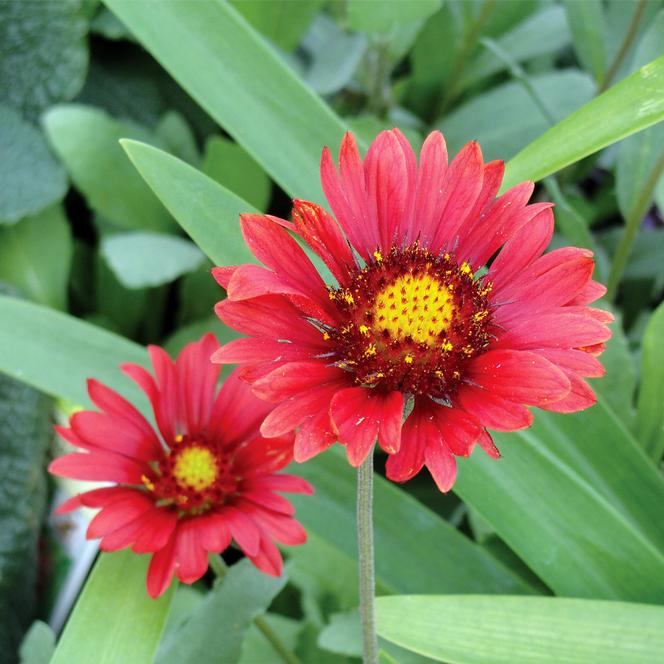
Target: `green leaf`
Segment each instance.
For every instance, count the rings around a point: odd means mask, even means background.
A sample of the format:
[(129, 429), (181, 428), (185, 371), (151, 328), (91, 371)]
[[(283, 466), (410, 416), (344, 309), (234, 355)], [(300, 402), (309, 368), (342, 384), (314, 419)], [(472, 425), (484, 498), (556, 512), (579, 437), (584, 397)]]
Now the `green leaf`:
[[(442, 519), (390, 483), (376, 477), (376, 531), (378, 580), (384, 588), (403, 592), (407, 590), (451, 592), (530, 592), (529, 586), (483, 550)], [(12, 331), (0, 326), (0, 371), (20, 376), (25, 381), (47, 392), (83, 405), (89, 404), (85, 390), (85, 378), (92, 376), (117, 390), (145, 411), (146, 400), (137, 396), (138, 390), (116, 367), (126, 361), (145, 364), (146, 353), (144, 349), (122, 338), (71, 317), (6, 297), (0, 297), (0, 316), (13, 321)], [(308, 530), (316, 534), (352, 559), (356, 556), (354, 487), (355, 472), (343, 457), (340, 449), (297, 467), (296, 472), (310, 480), (317, 488), (315, 496), (292, 497), (298, 509), (298, 517)], [(441, 564), (440, 551), (445, 551), (445, 563)]]
[[(570, 35), (565, 18), (564, 10), (558, 6), (548, 6), (528, 17), (507, 33), (496, 40), (499, 47), (503, 50), (516, 62), (522, 62), (548, 54), (555, 53), (568, 46), (570, 42)], [(506, 67), (505, 62), (497, 58), (494, 53), (485, 49), (469, 64), (460, 82), (460, 89), (465, 89), (487, 77), (503, 71)]]
[(226, 188), (250, 203), (255, 208), (262, 211), (266, 210), (269, 201), (271, 190), (271, 184), (269, 178), (252, 157), (248, 155), (242, 147), (235, 143), (219, 136), (212, 136), (206, 140), (202, 169), (204, 173)]
[(503, 190), (527, 179), (538, 180), (567, 166), (619, 140), (648, 127), (664, 119), (664, 97), (661, 93), (664, 82), (664, 55), (639, 70), (594, 99), (549, 130), (525, 148), (508, 163), (503, 184)]
[(402, 646), (441, 661), (457, 664), (515, 664), (559, 664), (563, 662), (571, 664), (649, 664), (658, 660), (664, 650), (664, 608), (640, 604), (556, 598), (457, 596), (404, 596), (379, 598), (376, 602), (377, 628), (380, 635)]
[[(630, 218), (640, 203), (643, 188), (664, 151), (664, 125), (659, 124), (626, 139), (619, 146), (616, 167), (616, 192), (619, 208), (624, 218)], [(664, 10), (657, 15), (639, 44), (634, 57), (634, 65), (641, 66), (655, 58), (661, 53), (664, 40)]]
[(461, 460), (455, 491), (485, 519), (497, 533), (556, 594), (664, 603), (664, 589), (651, 581), (664, 573), (664, 532), (657, 526), (659, 506), (664, 502), (664, 481), (600, 396), (598, 405), (580, 413), (560, 415), (539, 412), (531, 430), (507, 434), (492, 433), (503, 458), (498, 462), (476, 453), (468, 460)]
[(131, 166), (118, 143), (120, 138), (130, 137), (153, 141), (146, 131), (137, 126), (113, 120), (102, 110), (77, 104), (52, 107), (43, 117), (44, 128), (56, 152), (63, 162), (76, 187), (83, 193), (92, 209), (118, 226), (126, 229), (167, 230), (173, 227), (171, 220), (161, 204)]
[(144, 232), (131, 232), (105, 236), (101, 243), (101, 253), (118, 280), (127, 288), (134, 289), (157, 286), (169, 283), (180, 276), (196, 269), (204, 261), (204, 255), (193, 243), (176, 236)]
[(244, 559), (230, 568), (224, 578), (216, 582), (213, 588), (179, 627), (161, 646), (155, 664), (194, 662), (202, 664), (230, 664), (239, 660), (244, 639), (251, 622), (266, 611), (274, 598), (284, 586), (287, 580), (284, 575), (276, 578), (265, 575), (256, 569), (249, 560)]
[(662, 342), (664, 338), (664, 302), (653, 313), (647, 326), (642, 342), (641, 382), (638, 394), (636, 428), (638, 438), (648, 455), (655, 463), (659, 463), (664, 451), (664, 370), (664, 348)]
[(589, 72), (598, 83), (602, 82), (604, 75), (606, 63), (605, 41), (606, 37), (606, 28), (603, 9), (601, 0), (585, 0), (581, 2), (577, 0), (564, 0), (564, 6), (570, 28), (572, 33), (574, 48), (581, 65)]
[(302, 43), (302, 48), (306, 50), (312, 61), (304, 73), (304, 78), (313, 90), (320, 94), (332, 94), (339, 91), (350, 82), (360, 63), (366, 51), (368, 43), (367, 39), (363, 34), (345, 32), (327, 14), (321, 13), (314, 20)]
[(262, 0), (230, 0), (233, 6), (254, 28), (281, 48), (287, 51), (292, 51), (296, 49), (302, 36), (323, 3), (323, 0), (272, 0), (266, 3)]
[(0, 102), (5, 102), (22, 111), (31, 118), (36, 118), (39, 112), (55, 102), (67, 100), (74, 97), (82, 87), (88, 65), (88, 51), (86, 42), (87, 24), (82, 11), (80, 0), (60, 0), (56, 2), (31, 2), (23, 0), (4, 0), (0, 5)]
[(347, 22), (350, 29), (369, 32), (390, 32), (408, 23), (425, 19), (438, 10), (442, 5), (442, 0), (411, 0), (407, 2), (395, 2), (391, 0), (349, 0), (347, 4)]
[(0, 224), (13, 223), (26, 216), (31, 215), (58, 201), (64, 196), (67, 187), (65, 173), (52, 156), (42, 135), (36, 128), (26, 122), (12, 109), (0, 104), (0, 176), (1, 185), (0, 192)]
[(21, 664), (49, 664), (55, 648), (56, 637), (51, 628), (44, 622), (37, 620), (31, 625), (21, 644), (19, 651), (20, 660)]
[(359, 657), (362, 653), (362, 633), (359, 613), (356, 608), (355, 610), (339, 613), (332, 614), (329, 623), (321, 632), (318, 639), (318, 644), (320, 648), (342, 655)]
[(158, 600), (153, 600), (147, 593), (145, 582), (150, 556), (136, 554), (129, 550), (120, 552), (101, 554), (88, 579), (70, 617), (50, 664), (86, 664), (90, 662), (101, 664), (111, 664), (117, 662), (152, 662), (157, 648), (174, 594), (175, 582)]
[[(257, 212), (252, 206), (208, 177), (174, 157), (151, 146), (134, 141), (123, 141), (122, 145), (135, 167), (163, 203), (196, 244), (217, 264), (255, 262), (240, 233), (239, 214)], [(221, 232), (225, 225), (226, 233)]]
[[(242, 652), (238, 664), (256, 664), (260, 662), (268, 663), (275, 660), (275, 650), (255, 625), (251, 624), (247, 632), (242, 648)], [(301, 629), (301, 624), (293, 619), (274, 613), (266, 613), (264, 619), (269, 627), (278, 634), (284, 645), (292, 651), (296, 649), (298, 635)]]
[(322, 146), (337, 147), (347, 126), (290, 69), (273, 50), (230, 5), (219, 2), (169, 2), (161, 6), (157, 23), (151, 4), (126, 0), (105, 0), (107, 4), (163, 66), (190, 94), (264, 169), (288, 194), (318, 202), (323, 200), (319, 177), (319, 163)]
[[(45, 467), (47, 448), (51, 437), (50, 422), (50, 400), (33, 389), (8, 377), (0, 375), (0, 522), (3, 526), (0, 530), (0, 648), (7, 661), (13, 660), (23, 633), (33, 620), (37, 602), (38, 542), (46, 505), (46, 478)], [(11, 328), (10, 319), (3, 316), (1, 320), (9, 322), (0, 327)]]
[[(548, 121), (521, 83), (513, 81), (498, 86), (473, 98), (456, 109), (438, 123), (438, 127), (444, 133), (451, 153), (457, 152), (467, 141), (473, 139), (479, 142), (486, 159), (510, 158), (550, 127)], [(592, 97), (594, 86), (591, 80), (585, 73), (573, 69), (556, 71), (530, 78), (531, 83), (548, 110), (559, 120), (566, 116)]]
[(173, 111), (167, 111), (160, 119), (155, 129), (155, 134), (158, 140), (162, 142), (170, 152), (179, 158), (194, 166), (198, 166), (200, 159), (196, 142), (196, 138), (191, 128), (185, 119), (179, 112)]
[(47, 209), (33, 216), (26, 218), (11, 226), (0, 226), (0, 280), (10, 283), (20, 290), (23, 295), (36, 302), (56, 308), (65, 309), (67, 300), (67, 286), (72, 256), (72, 239), (69, 225), (60, 206), (56, 206)]

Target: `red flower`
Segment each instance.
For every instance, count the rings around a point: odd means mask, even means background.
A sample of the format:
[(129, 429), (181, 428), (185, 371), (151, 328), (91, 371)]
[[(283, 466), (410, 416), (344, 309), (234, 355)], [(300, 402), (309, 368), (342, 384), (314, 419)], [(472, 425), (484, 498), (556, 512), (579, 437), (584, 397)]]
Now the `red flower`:
[[(404, 136), (397, 129), (379, 134), (362, 161), (352, 134), (343, 138), (338, 173), (327, 148), (323, 152), (321, 170), (323, 188), (336, 220), (315, 203), (295, 200), (292, 223), (269, 216), (242, 215), (242, 228), (247, 245), (266, 268), (250, 265), (214, 269), (214, 274), (229, 296), (215, 308), (223, 322), (249, 336), (226, 344), (214, 355), (214, 362), (244, 364), (241, 377), (252, 384), (255, 395), (277, 404), (261, 425), (263, 436), (280, 436), (297, 427), (294, 456), (300, 462), (321, 452), (337, 439), (346, 446), (349, 463), (358, 467), (376, 440), (389, 455), (386, 474), (395, 481), (407, 481), (426, 464), (442, 492), (451, 489), (456, 473), (455, 455), (468, 456), (476, 442), (493, 458), (500, 456), (485, 428), (507, 431), (528, 427), (534, 418), (527, 405), (560, 412), (579, 411), (595, 403), (594, 393), (583, 379), (604, 374), (596, 357), (611, 334), (605, 325), (613, 319), (607, 312), (585, 306), (602, 296), (606, 289), (591, 279), (594, 263), (590, 250), (567, 247), (542, 255), (552, 236), (554, 222), (550, 203), (527, 204), (535, 185), (523, 182), (496, 199), (504, 169), (502, 161), (484, 164), (479, 146), (471, 141), (449, 164), (443, 135), (434, 131), (423, 144), (419, 162)], [(326, 265), (337, 283), (329, 286), (287, 230), (299, 235)], [(402, 426), (403, 414), (412, 399), (412, 409)]]
[(207, 572), (207, 552), (223, 552), (233, 540), (262, 572), (279, 577), (283, 559), (272, 540), (291, 545), (305, 543), (307, 533), (293, 517), (293, 505), (274, 491), (312, 493), (311, 484), (296, 476), (276, 473), (292, 460), (293, 435), (288, 433), (265, 440), (257, 429), (270, 408), (253, 396), (234, 371), (216, 394), (219, 367), (210, 363), (210, 356), (219, 346), (212, 333), (185, 347), (175, 362), (159, 346), (148, 347), (156, 378), (140, 366), (128, 364), (121, 367), (140, 387), (151, 401), (158, 433), (135, 407), (114, 391), (94, 380), (88, 382), (89, 397), (103, 412), (86, 411), (73, 414), (69, 428), (55, 427), (63, 439), (86, 452), (69, 454), (53, 461), (48, 469), (54, 474), (82, 480), (107, 481), (115, 485), (85, 492), (66, 501), (58, 510), (61, 514), (83, 506), (101, 509), (88, 525), (87, 538), (101, 538), (101, 549), (108, 552), (130, 547), (137, 553), (153, 553), (147, 577), (147, 589), (152, 598), (163, 594), (175, 573), (182, 582), (191, 584)]

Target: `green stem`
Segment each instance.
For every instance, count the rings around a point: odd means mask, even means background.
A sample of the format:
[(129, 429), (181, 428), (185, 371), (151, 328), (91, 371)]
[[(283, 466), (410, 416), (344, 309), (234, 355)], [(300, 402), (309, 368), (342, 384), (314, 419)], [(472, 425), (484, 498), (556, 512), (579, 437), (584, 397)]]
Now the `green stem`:
[(450, 77), (450, 86), (442, 101), (438, 106), (436, 117), (442, 116), (456, 98), (458, 94), (461, 81), (461, 75), (486, 23), (490, 17), (495, 7), (497, 0), (484, 0), (476, 19), (465, 33), (452, 65)]
[(626, 224), (613, 258), (607, 284), (607, 297), (610, 302), (614, 301), (619, 283), (625, 268), (641, 223), (651, 204), (653, 193), (659, 179), (664, 171), (664, 152), (650, 174), (637, 199), (626, 217)]
[(364, 664), (378, 664), (378, 646), (375, 626), (374, 607), (375, 583), (373, 529), (372, 517), (373, 489), (373, 448), (358, 469), (357, 486), (357, 525), (360, 611), (362, 626)]
[(622, 43), (613, 61), (608, 69), (601, 85), (598, 90), (598, 94), (604, 91), (608, 88), (621, 65), (631, 46), (636, 36), (641, 19), (647, 5), (647, 0), (640, 0), (635, 10), (631, 21)]
[[(282, 659), (287, 664), (302, 664), (297, 656), (287, 647), (262, 616), (256, 616), (253, 621), (255, 625), (262, 633)], [(218, 579), (223, 579), (226, 575), (228, 571), (228, 567), (219, 554), (210, 554), (208, 558), (210, 567)]]

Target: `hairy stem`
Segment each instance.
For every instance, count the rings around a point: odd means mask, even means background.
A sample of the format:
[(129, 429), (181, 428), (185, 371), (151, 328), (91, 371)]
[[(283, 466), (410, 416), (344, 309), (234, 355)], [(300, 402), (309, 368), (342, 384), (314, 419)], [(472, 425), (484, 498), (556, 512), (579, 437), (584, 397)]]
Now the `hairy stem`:
[[(286, 664), (302, 664), (298, 658), (284, 643), (280, 638), (272, 629), (265, 619), (261, 616), (256, 616), (253, 621), (256, 626), (270, 643), (275, 651)], [(227, 575), (228, 567), (220, 555), (214, 554), (210, 554), (208, 558), (210, 567), (217, 578), (222, 579)]]
[(357, 530), (359, 574), (359, 595), (363, 642), (364, 664), (378, 664), (378, 649), (375, 625), (374, 608), (375, 582), (372, 508), (373, 498), (373, 448), (358, 470), (357, 487)]

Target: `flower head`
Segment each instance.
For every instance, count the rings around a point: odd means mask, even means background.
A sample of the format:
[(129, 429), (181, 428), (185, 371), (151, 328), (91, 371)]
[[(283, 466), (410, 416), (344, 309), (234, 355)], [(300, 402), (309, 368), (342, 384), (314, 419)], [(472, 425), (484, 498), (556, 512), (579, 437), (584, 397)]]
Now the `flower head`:
[[(596, 399), (584, 378), (602, 375), (603, 368), (596, 358), (609, 336), (609, 313), (586, 306), (604, 294), (605, 288), (591, 279), (594, 263), (590, 250), (569, 247), (543, 254), (553, 234), (554, 221), (550, 203), (527, 204), (535, 185), (526, 181), (497, 198), (504, 170), (503, 162), (483, 163), (479, 145), (469, 142), (449, 164), (443, 135), (434, 131), (424, 142), (419, 161), (403, 135), (396, 129), (379, 134), (363, 161), (351, 133), (342, 141), (338, 171), (327, 148), (322, 152), (321, 175), (323, 188), (336, 219), (314, 203), (295, 200), (292, 223), (269, 216), (242, 215), (242, 228), (247, 245), (266, 268), (250, 265), (219, 268), (212, 271), (229, 296), (217, 305), (218, 316), (227, 324), (249, 336), (222, 346), (213, 359), (243, 365), (241, 377), (251, 384), (256, 395), (275, 404), (260, 428), (264, 436), (279, 436), (296, 427), (295, 460), (307, 460), (337, 440), (345, 445), (351, 465), (361, 464), (376, 439), (389, 456), (386, 474), (395, 481), (406, 481), (427, 465), (441, 491), (450, 490), (456, 475), (455, 455), (468, 456), (476, 442), (492, 457), (500, 456), (485, 428), (508, 431), (529, 427), (534, 417), (526, 405), (564, 413), (588, 408)], [(287, 231), (298, 234), (324, 263), (335, 281), (329, 284)]]
[(210, 363), (210, 355), (219, 347), (212, 333), (183, 349), (175, 362), (158, 346), (149, 347), (155, 377), (141, 367), (130, 363), (121, 367), (150, 398), (158, 431), (153, 428), (138, 410), (121, 396), (95, 380), (88, 381), (88, 395), (101, 412), (85, 411), (72, 415), (68, 428), (55, 427), (62, 438), (85, 453), (68, 454), (53, 461), (48, 469), (54, 474), (82, 480), (113, 482), (112, 486), (94, 489), (69, 499), (58, 510), (61, 514), (83, 506), (100, 509), (89, 525), (87, 535), (89, 539), (101, 538), (101, 550), (110, 551), (131, 547), (136, 553), (152, 553), (146, 584), (152, 598), (164, 593), (174, 574), (184, 583), (193, 583), (207, 571), (207, 552), (223, 552), (233, 540), (263, 573), (280, 576), (283, 562), (273, 540), (290, 545), (301, 544), (307, 539), (303, 527), (291, 517), (295, 511), (290, 502), (275, 492), (312, 493), (311, 484), (296, 476), (276, 473), (292, 460), (293, 434), (264, 439), (257, 428), (271, 407), (254, 397), (234, 371), (217, 393), (219, 367)]

